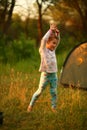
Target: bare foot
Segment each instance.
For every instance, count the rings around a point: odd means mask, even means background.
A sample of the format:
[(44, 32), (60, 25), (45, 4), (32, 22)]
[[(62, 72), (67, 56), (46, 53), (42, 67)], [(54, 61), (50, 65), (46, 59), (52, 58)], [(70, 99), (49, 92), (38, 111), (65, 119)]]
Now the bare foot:
[(28, 113), (32, 111), (32, 106), (28, 106), (27, 111)]
[(56, 108), (52, 108), (52, 112), (54, 113), (58, 113), (57, 112)]

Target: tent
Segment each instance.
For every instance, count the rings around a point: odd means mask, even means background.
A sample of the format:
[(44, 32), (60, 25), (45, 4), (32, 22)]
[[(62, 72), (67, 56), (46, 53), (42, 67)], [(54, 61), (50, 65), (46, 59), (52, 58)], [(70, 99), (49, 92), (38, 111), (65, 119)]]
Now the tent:
[(66, 58), (64, 63), (62, 69), (60, 76), (60, 84), (61, 84), (66, 87), (67, 86), (71, 86), (77, 88), (81, 88), (87, 90), (87, 42), (83, 42), (85, 43), (82, 43), (74, 47), (70, 52)]

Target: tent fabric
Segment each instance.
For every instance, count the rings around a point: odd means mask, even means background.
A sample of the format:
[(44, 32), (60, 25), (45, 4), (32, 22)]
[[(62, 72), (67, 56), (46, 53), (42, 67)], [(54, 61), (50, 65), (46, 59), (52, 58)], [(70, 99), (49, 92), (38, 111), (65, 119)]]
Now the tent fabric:
[(62, 71), (60, 77), (60, 84), (64, 85), (65, 86), (71, 86), (84, 89), (87, 89), (87, 42), (85, 42), (80, 44), (76, 46), (74, 47), (76, 48), (73, 48), (66, 58), (66, 59), (63, 65)]

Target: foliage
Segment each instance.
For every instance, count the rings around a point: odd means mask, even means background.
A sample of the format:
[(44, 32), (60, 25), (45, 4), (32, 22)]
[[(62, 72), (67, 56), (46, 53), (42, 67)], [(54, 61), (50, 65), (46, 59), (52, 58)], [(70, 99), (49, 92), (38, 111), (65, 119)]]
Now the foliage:
[(76, 10), (80, 17), (83, 27), (84, 31), (86, 31), (87, 29), (87, 25), (86, 21), (87, 17), (87, 1), (85, 0), (76, 0), (78, 1), (72, 0), (63, 0), (63, 1), (65, 5), (66, 6), (71, 7), (71, 8)]
[(31, 38), (25, 39), (27, 38), (23, 35), (25, 34), (21, 34), (20, 38), (18, 39), (20, 40), (13, 40), (12, 42), (11, 38), (9, 41), (9, 37), (3, 37), (5, 38), (1, 39), (0, 50), (0, 62), (2, 62), (7, 63), (7, 62), (12, 64), (13, 62), (13, 64), (18, 61), (21, 60), (29, 58), (34, 57), (36, 53), (35, 45), (35, 41), (30, 39)]
[[(31, 60), (37, 57), (39, 57), (38, 48), (36, 47), (36, 43), (35, 39), (32, 39), (28, 37), (25, 37), (27, 36), (23, 34), (25, 33), (21, 33), (18, 37), (20, 38), (16, 39), (12, 39), (12, 37), (10, 36), (5, 36), (0, 38), (0, 62), (14, 64), (19, 61), (27, 59), (31, 59)], [(70, 35), (67, 31), (68, 30), (63, 31), (65, 30), (61, 31), (61, 27), (60, 29), (61, 35), (61, 40), (56, 52), (58, 54), (64, 53), (66, 49), (68, 53), (75, 45), (76, 45), (80, 43), (85, 41), (85, 39), (80, 37), (80, 36), (75, 38), (75, 37)], [(48, 30), (48, 26), (44, 28), (46, 29), (47, 30)]]

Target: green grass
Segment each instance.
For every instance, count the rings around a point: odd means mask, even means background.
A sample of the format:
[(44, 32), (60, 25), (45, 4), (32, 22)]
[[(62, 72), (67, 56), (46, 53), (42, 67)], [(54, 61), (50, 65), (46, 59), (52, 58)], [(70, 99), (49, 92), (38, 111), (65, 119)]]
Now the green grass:
[[(0, 130), (50, 130), (86, 130), (87, 128), (87, 92), (82, 90), (69, 88), (65, 88), (60, 85), (58, 87), (58, 99), (57, 112), (56, 114), (51, 111), (50, 98), (49, 89), (49, 85), (44, 92), (36, 103), (34, 108), (32, 112), (31, 113), (27, 113), (27, 109), (28, 105), (33, 93), (35, 92), (38, 86), (40, 74), (38, 71), (39, 65), (39, 59), (38, 62), (37, 62), (33, 60), (29, 60), (25, 61), (22, 61), (18, 63), (13, 66), (0, 64), (0, 111), (3, 111), (4, 119), (3, 124), (4, 125), (0, 126)], [(59, 69), (59, 73), (61, 68), (61, 67), (66, 56), (66, 53), (63, 53), (63, 56), (59, 55), (59, 63), (58, 61)]]

